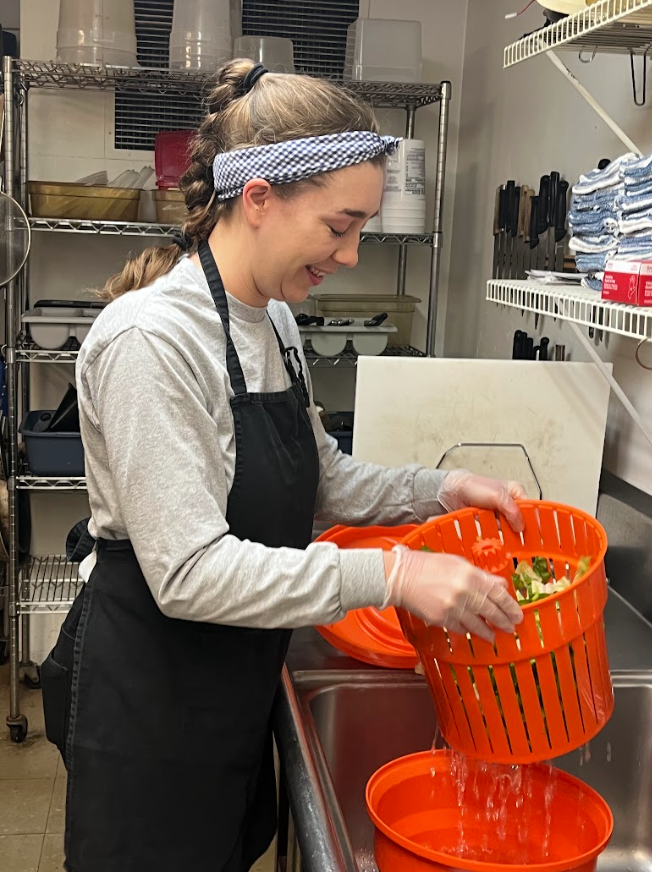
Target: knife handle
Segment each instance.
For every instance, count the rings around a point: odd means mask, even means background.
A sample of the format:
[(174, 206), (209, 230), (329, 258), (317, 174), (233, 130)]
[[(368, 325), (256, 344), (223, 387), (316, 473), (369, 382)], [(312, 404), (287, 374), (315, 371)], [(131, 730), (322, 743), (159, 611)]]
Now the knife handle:
[(539, 350), (539, 355), (538, 359), (541, 361), (546, 361), (549, 359), (549, 355), (548, 350), (550, 342), (549, 338), (543, 336), (540, 341)]
[(560, 181), (558, 191), (555, 218), (555, 242), (559, 244), (566, 236), (567, 201), (569, 185), (568, 181)]
[(513, 343), (512, 360), (518, 360), (522, 359), (523, 343), (527, 335), (523, 331), (517, 330), (514, 334)]
[(538, 201), (538, 232), (540, 236), (548, 230), (548, 213), (550, 194), (550, 176), (546, 175), (541, 177)]
[(550, 174), (549, 207), (548, 214), (548, 226), (552, 228), (555, 227), (555, 221), (557, 205), (559, 186), (561, 178), (559, 173), (553, 170)]
[(496, 189), (496, 194), (494, 211), (493, 232), (494, 237), (498, 235), (504, 225), (501, 225), (501, 218), (504, 214), (504, 189), (502, 185)]
[(521, 188), (519, 207), (518, 237), (525, 238), (526, 232), (526, 228), (527, 206), (529, 190), (528, 186), (524, 185)]
[(510, 218), (511, 220), (511, 206), (516, 183), (514, 180), (508, 180), (505, 186), (505, 197), (504, 202), (505, 210), (504, 214), (505, 218), (504, 230), (509, 233), (511, 229)]
[(537, 247), (539, 243), (539, 216), (538, 211), (539, 197), (535, 194), (531, 199), (530, 225), (529, 234), (529, 246), (531, 250)]
[(521, 188), (517, 185), (513, 190), (511, 203), (510, 216), (510, 230), (512, 238), (517, 236), (519, 225), (519, 216), (520, 202)]

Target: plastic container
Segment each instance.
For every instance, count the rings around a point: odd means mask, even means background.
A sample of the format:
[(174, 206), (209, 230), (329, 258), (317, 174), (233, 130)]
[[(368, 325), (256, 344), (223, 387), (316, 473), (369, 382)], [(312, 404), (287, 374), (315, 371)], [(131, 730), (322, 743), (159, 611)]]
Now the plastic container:
[(157, 134), (155, 140), (155, 162), (156, 184), (159, 189), (179, 188), (179, 183), (181, 178), (187, 170), (190, 163), (190, 151), (196, 134), (196, 130), (183, 130), (181, 131), (162, 131)]
[(295, 73), (293, 43), (291, 39), (271, 36), (242, 36), (234, 41), (234, 58), (247, 58), (263, 64), (270, 72)]
[(87, 336), (97, 316), (101, 310), (80, 307), (78, 308), (43, 307), (36, 307), (22, 314), (22, 323), (28, 326), (32, 338), (35, 344), (44, 349), (52, 350), (61, 348), (71, 339), (75, 339), (81, 344)]
[[(335, 624), (317, 627), (318, 632), (337, 650), (362, 662), (379, 667), (394, 669), (414, 669), (418, 661), (416, 652), (403, 635), (396, 610), (391, 607), (382, 611), (369, 607), (348, 612), (344, 619)], [(376, 527), (358, 528), (337, 526), (323, 533), (316, 541), (334, 543), (341, 549), (370, 549), (391, 550), (402, 538), (416, 528), (412, 525), (397, 527)]]
[[(367, 808), (375, 827), (375, 858), (380, 872), (428, 872), (457, 869), (467, 872), (507, 872), (510, 868), (522, 872), (595, 872), (597, 859), (607, 846), (613, 830), (613, 816), (607, 804), (598, 793), (578, 779), (554, 768), (536, 764), (518, 773), (472, 761), (460, 762), (448, 751), (427, 751), (390, 762), (377, 771), (368, 782), (366, 793)], [(500, 782), (501, 795), (499, 800), (497, 778)], [(500, 803), (500, 820), (496, 815)]]
[(233, 58), (232, 43), (230, 0), (174, 0), (173, 19), (169, 45), (171, 69), (211, 70)]
[(80, 433), (45, 432), (54, 414), (54, 410), (31, 411), (25, 417), (19, 431), (23, 436), (30, 470), (34, 475), (76, 477), (84, 476), (84, 451)]
[[(589, 569), (565, 589), (523, 608), (524, 618), (512, 635), (497, 631), (494, 644), (426, 624), (403, 610), (398, 610), (403, 630), (418, 652), (435, 705), (442, 734), (451, 747), (469, 757), (500, 763), (530, 763), (563, 755), (589, 742), (605, 725), (613, 713), (614, 701), (602, 614), (608, 597), (604, 561), (607, 545), (606, 533), (596, 520), (582, 511), (551, 502), (521, 502), (525, 523), (523, 538), (512, 531), (506, 519), (486, 510), (465, 509), (436, 518), (418, 528), (403, 541), (409, 548), (456, 554), (510, 580), (516, 563), (545, 557), (552, 578), (573, 578), (581, 559), (589, 557)], [(489, 549), (478, 548), (479, 539), (493, 541)]]
[(157, 216), (157, 222), (164, 224), (180, 225), (188, 218), (188, 212), (183, 194), (180, 190), (167, 189), (154, 191), (154, 198), (156, 206)]
[(137, 46), (133, 0), (60, 0), (57, 39), (57, 59), (63, 63), (129, 67), (137, 67)]
[(87, 186), (70, 183), (33, 181), (28, 184), (31, 207), (31, 214), (35, 217), (135, 222), (138, 218), (138, 214), (141, 191), (136, 189), (115, 188), (104, 186)]
[(348, 27), (347, 36), (344, 77), (346, 80), (362, 81), (421, 82), (422, 58), (422, 39), (421, 22), (415, 21), (363, 18), (359, 18)]
[(318, 313), (327, 319), (342, 318), (370, 318), (382, 312), (388, 312), (388, 319), (383, 326), (392, 323), (398, 331), (388, 336), (388, 347), (407, 346), (411, 344), (412, 324), (416, 305), (422, 301), (414, 296), (383, 295), (379, 294), (362, 295), (350, 294), (314, 294), (313, 299), (317, 302)]

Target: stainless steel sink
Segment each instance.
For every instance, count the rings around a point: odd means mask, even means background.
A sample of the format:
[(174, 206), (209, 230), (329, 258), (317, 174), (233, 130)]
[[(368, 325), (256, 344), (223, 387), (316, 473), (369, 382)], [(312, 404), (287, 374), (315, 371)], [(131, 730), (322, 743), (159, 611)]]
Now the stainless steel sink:
[[(373, 828), (365, 809), (364, 793), (366, 782), (376, 769), (395, 757), (430, 748), (436, 731), (435, 715), (426, 686), (419, 678), (401, 673), (332, 673), (320, 676), (314, 673), (295, 678), (294, 682), (308, 739), (341, 848), (346, 868), (366, 872), (376, 872), (373, 856)], [(611, 844), (599, 861), (599, 872), (652, 872), (652, 673), (615, 673), (616, 706), (613, 718), (599, 736), (590, 744), (589, 753), (579, 751), (555, 761), (556, 765), (579, 777), (597, 790), (609, 804), (615, 817), (615, 830)]]

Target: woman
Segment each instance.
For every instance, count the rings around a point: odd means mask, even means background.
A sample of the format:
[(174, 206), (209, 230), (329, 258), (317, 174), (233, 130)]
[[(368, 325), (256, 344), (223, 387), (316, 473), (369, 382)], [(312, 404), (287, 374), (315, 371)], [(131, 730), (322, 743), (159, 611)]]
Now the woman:
[(459, 471), (446, 473), (414, 467), (391, 471), (343, 456), (324, 432), (315, 409), (297, 328), (286, 303), (299, 301), (339, 267), (355, 267), (361, 228), (380, 208), (385, 156), (398, 141), (380, 136), (371, 110), (328, 82), (274, 73), (238, 60), (220, 71), (182, 186), (190, 214), (174, 245), (146, 250), (106, 285), (111, 304), (98, 318), (78, 357), (77, 380), (95, 549), (89, 579), (42, 671), (48, 735), (60, 746), (68, 771), (66, 853), (69, 872), (245, 872), (268, 846), (276, 828), (270, 714), (292, 628), (337, 621), (351, 608), (400, 604), (432, 622), (492, 639), (491, 625), (511, 631), (522, 615), (501, 581), (454, 557), (410, 552), (342, 551), (327, 543), (310, 544), (314, 516), (348, 524), (403, 523), (469, 504), (500, 508), (517, 527), (523, 523), (513, 498), (523, 496), (521, 489)]

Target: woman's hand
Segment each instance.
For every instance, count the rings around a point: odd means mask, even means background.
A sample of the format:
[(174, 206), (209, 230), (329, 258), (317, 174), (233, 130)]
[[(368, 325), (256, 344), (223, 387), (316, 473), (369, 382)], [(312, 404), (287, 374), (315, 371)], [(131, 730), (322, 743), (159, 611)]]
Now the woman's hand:
[(513, 481), (504, 481), (476, 475), (466, 470), (451, 470), (444, 479), (438, 494), (438, 500), (444, 509), (449, 512), (468, 507), (480, 508), (497, 510), (504, 515), (515, 532), (522, 532), (524, 528), (524, 520), (515, 500), (527, 498), (527, 493), (521, 484)]
[(384, 553), (387, 593), (384, 606), (401, 606), (430, 624), (444, 627), (450, 632), (459, 634), (472, 633), (488, 641), (494, 641), (494, 627), (511, 634), (523, 617), (521, 608), (507, 591), (505, 580), (485, 572), (464, 559), (454, 555), (414, 551), (398, 544), (392, 551)]

